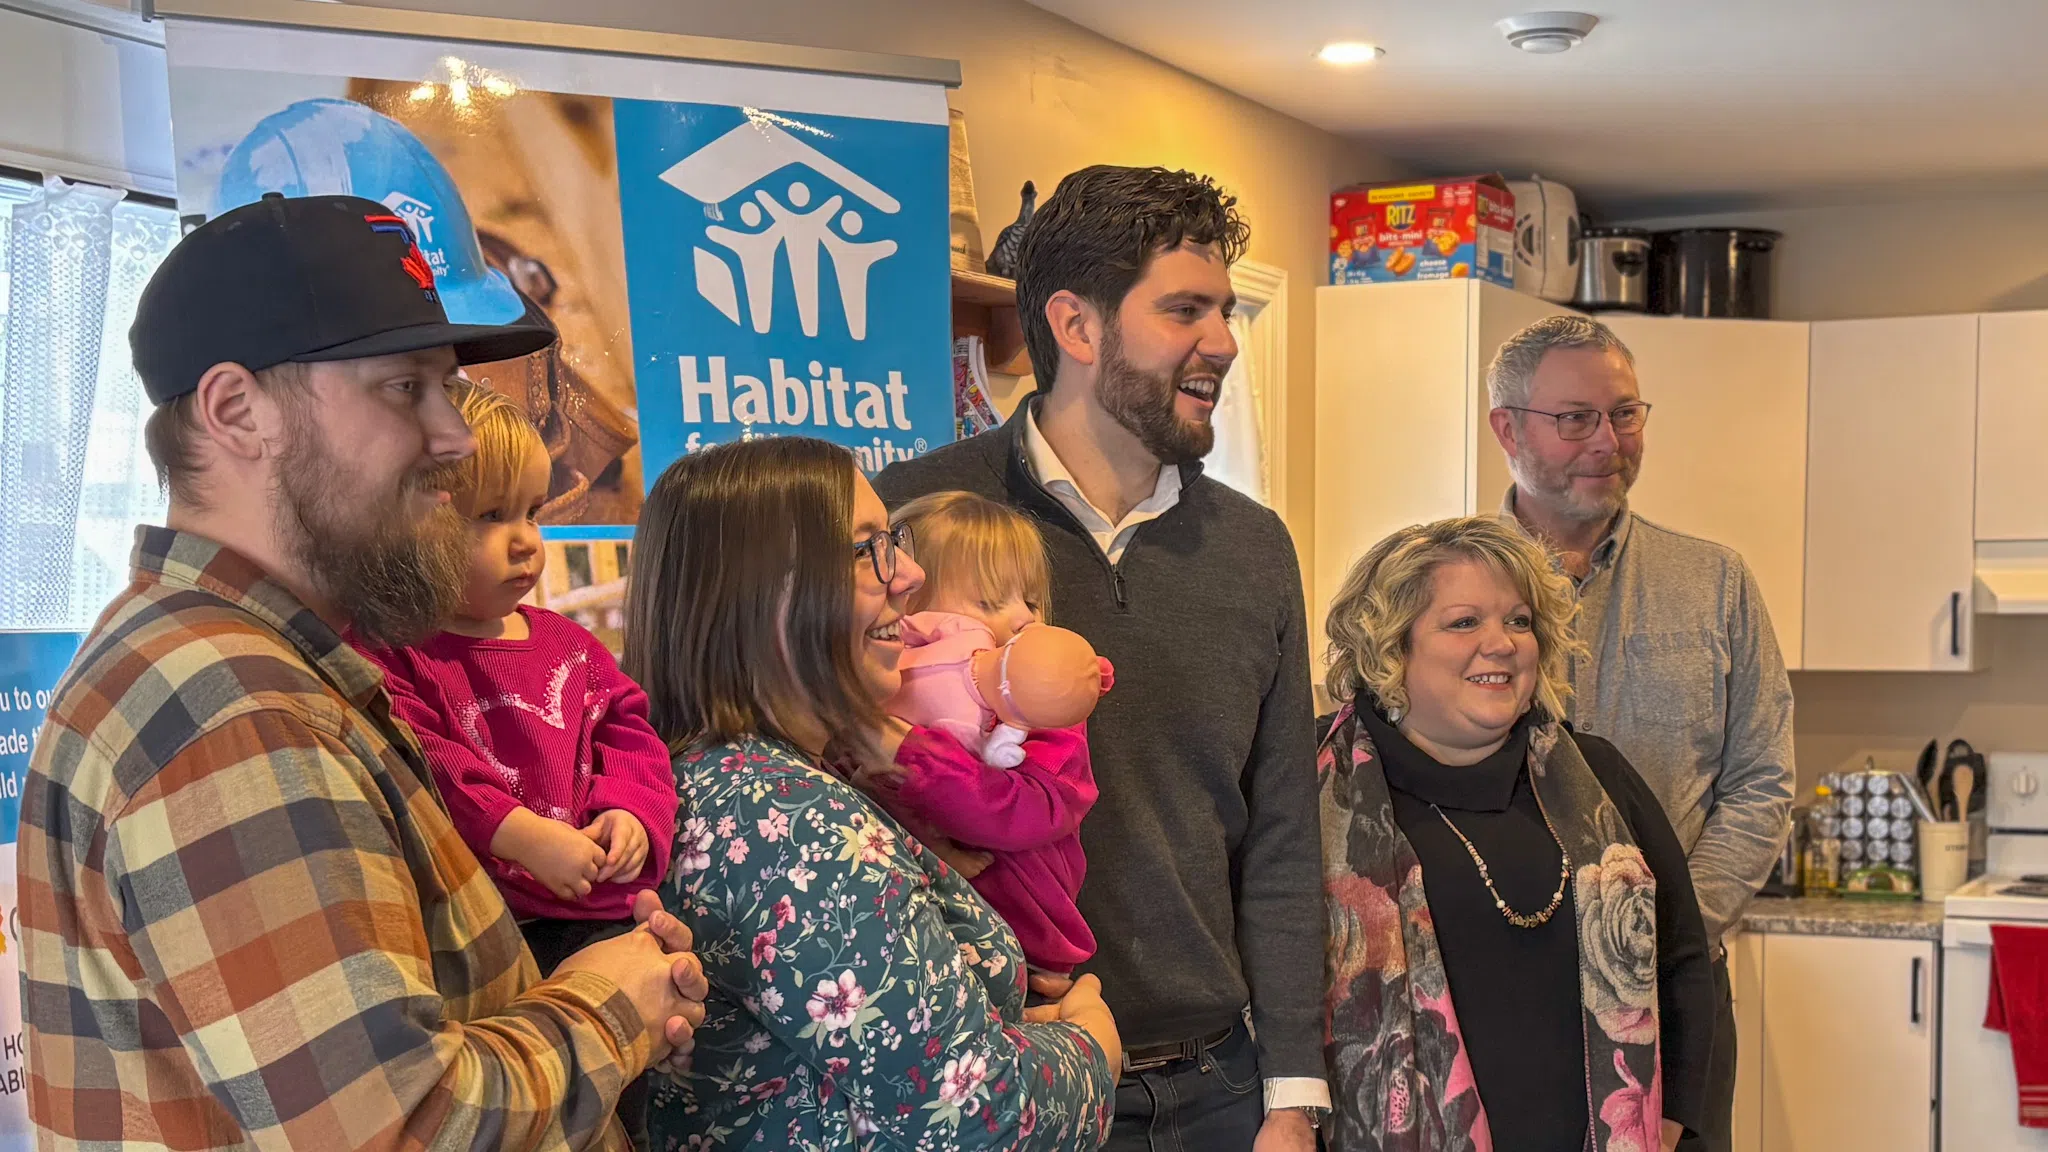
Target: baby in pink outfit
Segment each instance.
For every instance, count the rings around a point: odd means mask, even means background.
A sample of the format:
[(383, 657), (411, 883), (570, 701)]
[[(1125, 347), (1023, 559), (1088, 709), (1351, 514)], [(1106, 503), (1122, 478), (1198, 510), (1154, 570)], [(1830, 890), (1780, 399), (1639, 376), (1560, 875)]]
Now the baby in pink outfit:
[[(910, 525), (915, 555), (927, 578), (903, 621), (902, 688), (885, 704), (888, 711), (916, 726), (887, 772), (864, 774), (879, 803), (956, 862), (953, 845), (987, 861), (969, 880), (1016, 933), (1029, 967), (1064, 975), (1092, 956), (1096, 942), (1075, 903), (1086, 869), (1077, 829), (1097, 798), (1083, 723), (1067, 729), (1024, 731), (1001, 724), (968, 668), (975, 653), (1005, 646), (1020, 631), (1043, 620), (1049, 578), (1042, 541), (1030, 520), (1003, 505), (962, 491), (925, 496), (896, 511), (893, 520)], [(1111, 669), (1103, 660), (1103, 688), (1108, 689)]]
[[(898, 664), (903, 686), (887, 705), (891, 713), (915, 725), (942, 729), (991, 766), (1014, 769), (1025, 763), (1024, 743), (1030, 731), (1001, 721), (995, 702), (985, 698), (972, 670), (976, 659), (983, 652), (1000, 649), (1004, 690), (1008, 687), (1008, 656), (1020, 627), (1037, 622), (1036, 615), (1015, 629), (1003, 618), (986, 619), (971, 607), (966, 611), (926, 610), (902, 618), (905, 651)], [(1110, 689), (1113, 675), (1109, 661), (1101, 658), (1102, 692)], [(1006, 633), (999, 641), (995, 630), (1000, 628)]]

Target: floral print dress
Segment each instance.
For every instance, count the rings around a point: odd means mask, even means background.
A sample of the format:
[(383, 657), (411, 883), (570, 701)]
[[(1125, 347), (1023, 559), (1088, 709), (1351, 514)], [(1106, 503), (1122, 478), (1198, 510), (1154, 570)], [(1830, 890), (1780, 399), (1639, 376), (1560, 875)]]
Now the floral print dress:
[(674, 764), (682, 813), (663, 903), (689, 926), (712, 988), (687, 1074), (655, 1073), (648, 1114), (649, 1139), (658, 1150), (693, 1150), (717, 1147), (1060, 1150), (1093, 1151), (1107, 1136), (1115, 1086), (1102, 1049), (1082, 1028), (1067, 1023), (1024, 1024), (1025, 970), (1016, 938), (967, 883), (855, 789), (779, 741), (751, 738), (681, 755)]

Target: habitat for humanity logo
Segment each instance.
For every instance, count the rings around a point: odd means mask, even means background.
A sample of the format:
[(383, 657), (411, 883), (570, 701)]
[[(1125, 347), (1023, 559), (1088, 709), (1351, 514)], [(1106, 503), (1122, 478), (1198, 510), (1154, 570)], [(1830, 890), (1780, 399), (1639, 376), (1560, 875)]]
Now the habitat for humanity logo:
[[(746, 311), (756, 334), (772, 331), (779, 254), (787, 262), (802, 332), (809, 338), (819, 335), (820, 255), (831, 262), (849, 336), (856, 341), (867, 339), (869, 270), (898, 250), (895, 240), (857, 241), (866, 224), (859, 207), (847, 204), (847, 194), (832, 192), (816, 208), (809, 207), (819, 195), (801, 176), (788, 183), (785, 203), (766, 189), (757, 189), (736, 208), (738, 228), (716, 225), (706, 228), (705, 239), (725, 249), (730, 258), (700, 246), (692, 250), (697, 292), (735, 324), (743, 323), (734, 266), (745, 286)], [(902, 207), (896, 199), (855, 172), (798, 139), (770, 118), (756, 115), (662, 173), (660, 180), (717, 210), (738, 193), (794, 164), (808, 167), (880, 213), (895, 215)]]
[(645, 460), (649, 469), (710, 444), (767, 435), (823, 437), (852, 449), (871, 472), (952, 438), (946, 126), (853, 116), (786, 115), (750, 107), (618, 100), (613, 114)]

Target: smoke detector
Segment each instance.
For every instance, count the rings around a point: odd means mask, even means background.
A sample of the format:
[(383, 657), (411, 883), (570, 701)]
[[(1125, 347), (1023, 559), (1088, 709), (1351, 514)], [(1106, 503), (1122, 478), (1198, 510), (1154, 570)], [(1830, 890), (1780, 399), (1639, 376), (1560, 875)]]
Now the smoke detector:
[(1512, 46), (1533, 54), (1554, 54), (1566, 52), (1581, 43), (1598, 22), (1598, 18), (1590, 14), (1566, 11), (1537, 11), (1497, 21), (1496, 26)]

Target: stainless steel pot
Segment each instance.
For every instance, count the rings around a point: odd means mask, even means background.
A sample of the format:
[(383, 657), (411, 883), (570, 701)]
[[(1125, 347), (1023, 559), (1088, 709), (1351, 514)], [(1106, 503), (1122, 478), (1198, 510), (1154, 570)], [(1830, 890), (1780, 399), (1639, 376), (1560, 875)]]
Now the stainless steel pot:
[(1651, 306), (1652, 312), (1695, 317), (1768, 318), (1771, 310), (1772, 254), (1782, 234), (1765, 229), (1697, 228), (1655, 233), (1652, 242)]
[(1588, 228), (1580, 239), (1579, 277), (1575, 303), (1585, 309), (1647, 310), (1649, 302), (1649, 264), (1651, 241), (1649, 231), (1630, 228)]

